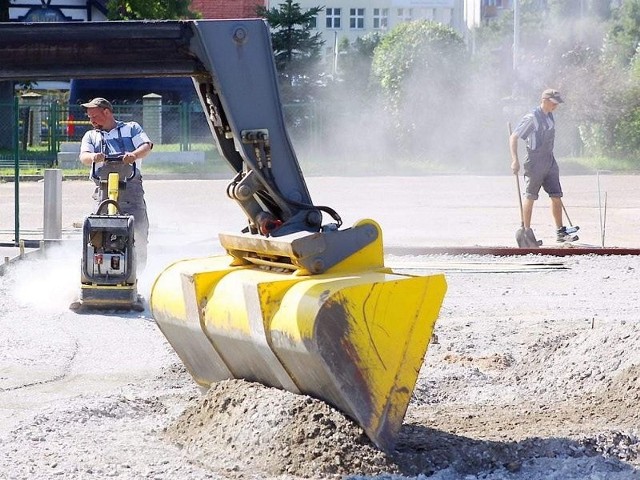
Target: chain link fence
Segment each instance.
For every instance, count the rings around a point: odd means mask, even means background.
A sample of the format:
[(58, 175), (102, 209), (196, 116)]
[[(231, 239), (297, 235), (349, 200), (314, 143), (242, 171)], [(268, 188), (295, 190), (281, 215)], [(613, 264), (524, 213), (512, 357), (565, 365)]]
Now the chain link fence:
[[(19, 166), (33, 166), (47, 168), (57, 166), (61, 145), (65, 143), (79, 143), (84, 133), (92, 128), (82, 105), (70, 105), (57, 102), (44, 103), (36, 96), (30, 98), (23, 95), (11, 104), (0, 104), (0, 117), (9, 121), (0, 122), (0, 167), (12, 167), (18, 162)], [(114, 104), (114, 117), (121, 121), (138, 121), (156, 145), (167, 145), (171, 151), (214, 150), (214, 141), (200, 102), (189, 102), (171, 105), (134, 103), (136, 104)], [(284, 105), (285, 121), (294, 142), (313, 143), (316, 136), (316, 111), (313, 105), (307, 104)]]

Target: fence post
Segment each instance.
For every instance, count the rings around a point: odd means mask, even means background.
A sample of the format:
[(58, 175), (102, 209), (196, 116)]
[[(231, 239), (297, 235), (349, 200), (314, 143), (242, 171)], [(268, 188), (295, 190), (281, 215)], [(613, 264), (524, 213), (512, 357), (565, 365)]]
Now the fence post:
[[(21, 97), (23, 105), (29, 107), (31, 112), (33, 112), (33, 116), (29, 115), (29, 126), (31, 126), (28, 139), (28, 144), (31, 145), (39, 146), (41, 142), (41, 136), (42, 114), (41, 110), (42, 106), (42, 95), (35, 92), (28, 92), (20, 96)], [(28, 128), (26, 124), (23, 128)]]
[(158, 144), (162, 144), (162, 96), (152, 93), (143, 96), (143, 128), (153, 143)]
[(14, 120), (13, 147), (14, 163), (14, 240), (16, 246), (20, 239), (19, 202), (19, 177), (20, 171), (19, 160), (20, 156), (19, 149), (19, 100), (17, 96), (14, 96), (14, 103), (13, 114)]
[(44, 207), (43, 230), (43, 240), (58, 240), (62, 238), (62, 170), (58, 169), (45, 169), (44, 174)]
[[(49, 126), (48, 130), (49, 136), (48, 152), (57, 155), (59, 148), (59, 135), (58, 137), (60, 122), (59, 107), (58, 102), (54, 100), (49, 106)], [(57, 163), (57, 160), (53, 163)]]
[(191, 102), (184, 102), (180, 104), (180, 126), (181, 124), (180, 133), (181, 131), (180, 140), (180, 151), (190, 151), (190, 118)]

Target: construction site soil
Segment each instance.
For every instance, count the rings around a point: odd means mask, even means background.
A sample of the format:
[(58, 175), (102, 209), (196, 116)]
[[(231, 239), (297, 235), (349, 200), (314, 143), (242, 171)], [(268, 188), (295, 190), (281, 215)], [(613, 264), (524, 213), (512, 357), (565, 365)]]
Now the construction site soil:
[[(150, 312), (77, 315), (66, 308), (78, 289), (79, 244), (76, 225), (90, 206), (85, 182), (64, 182), (64, 241), (46, 251), (11, 264), (0, 279), (0, 478), (15, 479), (293, 479), (302, 478), (475, 480), (615, 480), (640, 479), (640, 314), (638, 286), (639, 255), (522, 256), (506, 257), (472, 255), (387, 255), (386, 264), (401, 272), (422, 275), (445, 273), (448, 291), (395, 448), (388, 453), (375, 449), (360, 427), (334, 408), (315, 399), (239, 380), (221, 381), (206, 392), (200, 391), (154, 323)], [(381, 221), (387, 245), (407, 247), (435, 245), (514, 245), (519, 220), (512, 176), (498, 177), (464, 177), (309, 179), (312, 196), (340, 211), (347, 224), (367, 215)], [(236, 228), (239, 215), (224, 197), (224, 181), (147, 181), (151, 228), (150, 263), (140, 278), (140, 292), (147, 298), (155, 276), (172, 260), (220, 252), (215, 233)], [(608, 246), (636, 247), (640, 200), (637, 178), (608, 176), (603, 179), (572, 177), (565, 179), (566, 205), (585, 242), (598, 246), (605, 235), (600, 190), (608, 189), (606, 232)], [(538, 237), (551, 244), (550, 218), (543, 198), (534, 214)], [(38, 186), (22, 186), (23, 195), (38, 204)], [(10, 197), (9, 185), (0, 185), (0, 199)], [(25, 222), (26, 232), (37, 232), (38, 224)]]

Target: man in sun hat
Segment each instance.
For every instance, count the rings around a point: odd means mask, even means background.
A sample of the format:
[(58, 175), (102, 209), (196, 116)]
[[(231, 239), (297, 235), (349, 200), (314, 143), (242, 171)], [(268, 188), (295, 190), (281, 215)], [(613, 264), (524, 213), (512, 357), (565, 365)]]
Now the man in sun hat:
[[(133, 178), (127, 181), (126, 188), (120, 191), (118, 201), (121, 213), (134, 216), (136, 258), (139, 268), (143, 269), (146, 264), (149, 224), (140, 169), (141, 160), (148, 155), (154, 145), (137, 121), (127, 122), (118, 121), (114, 117), (112, 104), (104, 98), (98, 97), (86, 103), (82, 104), (94, 129), (86, 132), (82, 138), (79, 159), (86, 166), (96, 165), (96, 174), (100, 175), (100, 170), (105, 167), (105, 156), (121, 156), (124, 164), (136, 164), (137, 173)], [(100, 188), (97, 186), (94, 197), (98, 202), (102, 201)]]
[(530, 229), (534, 201), (538, 199), (541, 187), (550, 196), (552, 217), (556, 227), (556, 238), (559, 243), (574, 241), (579, 238), (568, 231), (563, 224), (562, 198), (563, 194), (559, 177), (559, 169), (553, 152), (555, 136), (555, 124), (553, 113), (564, 100), (558, 90), (550, 88), (542, 91), (540, 103), (534, 110), (523, 116), (520, 122), (511, 135), (509, 140), (512, 163), (511, 168), (514, 174), (518, 174), (520, 167), (518, 156), (518, 138), (526, 142), (527, 156), (523, 165), (524, 169), (525, 189), (523, 207), (523, 225), (525, 229)]

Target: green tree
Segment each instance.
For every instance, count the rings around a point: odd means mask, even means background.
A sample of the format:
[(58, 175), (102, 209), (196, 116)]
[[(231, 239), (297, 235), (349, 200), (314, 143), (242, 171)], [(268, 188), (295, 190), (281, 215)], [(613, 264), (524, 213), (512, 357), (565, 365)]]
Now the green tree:
[(378, 46), (382, 39), (382, 35), (378, 32), (373, 32), (358, 38), (350, 44), (347, 39), (339, 45), (338, 74), (344, 78), (347, 82), (355, 82), (360, 84), (368, 82), (374, 55), (374, 50)]
[(468, 81), (467, 68), (469, 63), (465, 44), (461, 36), (450, 27), (428, 20), (400, 23), (383, 37), (374, 52), (372, 71), (384, 93), (383, 99), (398, 140), (398, 148), (407, 153), (428, 152), (430, 156), (442, 157), (447, 148), (440, 149), (437, 141), (455, 130), (453, 119), (457, 116), (453, 113), (464, 107), (464, 86)]
[[(328, 86), (338, 97), (341, 95), (354, 100), (358, 99), (366, 102), (374, 93), (376, 85), (372, 82), (371, 69), (373, 58), (373, 52), (383, 37), (379, 32), (374, 32), (358, 38), (351, 44), (346, 37), (340, 40), (338, 48), (337, 68)], [(337, 99), (334, 103), (341, 103)]]
[(611, 16), (611, 0), (548, 0), (547, 3), (550, 16), (562, 21), (567, 20), (574, 22), (576, 19), (590, 17), (597, 17), (604, 21)]
[(291, 86), (295, 84), (308, 84), (309, 77), (316, 75), (314, 69), (320, 58), (321, 49), (324, 43), (319, 33), (313, 33), (313, 26), (317, 16), (325, 7), (314, 7), (303, 12), (299, 3), (290, 0), (286, 0), (276, 8), (268, 9), (259, 5), (256, 10), (258, 16), (264, 18), (271, 28), (272, 45), (276, 66), (281, 76), (282, 83)]
[(431, 83), (437, 90), (441, 84), (455, 82), (455, 78), (460, 78), (456, 73), (462, 61), (466, 59), (466, 48), (463, 40), (459, 34), (449, 27), (429, 20), (423, 21), (405, 22), (398, 25), (388, 34), (381, 41), (375, 50), (372, 66), (373, 72), (379, 80), (382, 87), (396, 103), (402, 98), (403, 87), (410, 78), (415, 75), (427, 74)]
[(108, 13), (107, 16), (109, 20), (131, 20), (156, 19), (160, 20), (165, 19), (179, 19), (200, 18), (199, 14), (190, 10), (190, 0), (165, 0), (161, 2), (154, 0), (110, 0), (107, 4)]
[(640, 0), (625, 0), (620, 7), (613, 11), (613, 19), (611, 26), (604, 43), (604, 53), (607, 60), (623, 66), (629, 65), (636, 54), (637, 48), (640, 41)]

